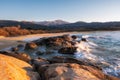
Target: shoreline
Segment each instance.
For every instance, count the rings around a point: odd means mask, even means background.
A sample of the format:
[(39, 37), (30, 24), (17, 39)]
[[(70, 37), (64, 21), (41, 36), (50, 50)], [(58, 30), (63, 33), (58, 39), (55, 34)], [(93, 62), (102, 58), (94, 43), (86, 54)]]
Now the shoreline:
[[(65, 32), (61, 33), (63, 32), (59, 33), (60, 32), (56, 33), (48, 33), (36, 34), (24, 35), (12, 37), (8, 37), (0, 36), (0, 50), (6, 48), (18, 45), (19, 44), (24, 44), (28, 41), (30, 41), (32, 40), (30, 39), (35, 40), (43, 37), (47, 37), (58, 36), (68, 34), (79, 34), (77, 33), (85, 34), (99, 32), (110, 32), (108, 31), (83, 31), (79, 32), (75, 31), (77, 32)], [(33, 38), (34, 39), (32, 39), (32, 38)]]
[[(37, 39), (44, 37), (47, 37), (58, 36), (66, 34), (79, 33), (77, 32), (67, 32), (63, 33), (51, 33), (39, 34), (35, 34), (27, 35), (12, 37), (8, 37), (0, 36), (0, 50), (10, 47), (15, 46), (19, 44), (24, 44), (28, 41), (34, 40)], [(33, 39), (32, 40), (32, 38), (33, 38)]]

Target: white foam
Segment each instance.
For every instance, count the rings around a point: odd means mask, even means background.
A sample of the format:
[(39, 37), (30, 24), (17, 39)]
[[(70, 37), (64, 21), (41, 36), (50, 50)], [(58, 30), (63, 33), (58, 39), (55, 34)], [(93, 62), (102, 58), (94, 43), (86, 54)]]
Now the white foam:
[(91, 36), (89, 35), (83, 35), (82, 38), (89, 38)]

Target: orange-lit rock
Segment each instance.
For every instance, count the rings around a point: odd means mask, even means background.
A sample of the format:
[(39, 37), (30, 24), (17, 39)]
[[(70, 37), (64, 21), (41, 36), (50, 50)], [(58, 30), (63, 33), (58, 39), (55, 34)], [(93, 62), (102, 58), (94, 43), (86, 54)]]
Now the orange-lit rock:
[(0, 80), (38, 80), (39, 76), (38, 73), (32, 71), (32, 66), (31, 66), (27, 63), (25, 62), (10, 56), (5, 56), (7, 55), (0, 54)]

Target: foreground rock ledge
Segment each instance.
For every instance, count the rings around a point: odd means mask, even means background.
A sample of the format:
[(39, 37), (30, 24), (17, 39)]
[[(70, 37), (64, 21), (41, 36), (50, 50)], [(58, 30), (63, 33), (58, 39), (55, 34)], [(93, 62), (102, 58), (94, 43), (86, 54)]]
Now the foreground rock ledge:
[(45, 77), (46, 79), (44, 80), (120, 80), (120, 79), (116, 78), (117, 77), (108, 76), (104, 74), (99, 70), (91, 67), (89, 66), (80, 65), (75, 63), (54, 63), (56, 64), (51, 64), (47, 69), (45, 72)]
[(8, 56), (1, 54), (0, 55), (0, 80), (40, 80), (39, 77), (38, 73), (34, 72), (33, 73), (32, 67), (33, 66), (31, 66), (27, 63), (18, 59), (17, 59), (13, 57)]

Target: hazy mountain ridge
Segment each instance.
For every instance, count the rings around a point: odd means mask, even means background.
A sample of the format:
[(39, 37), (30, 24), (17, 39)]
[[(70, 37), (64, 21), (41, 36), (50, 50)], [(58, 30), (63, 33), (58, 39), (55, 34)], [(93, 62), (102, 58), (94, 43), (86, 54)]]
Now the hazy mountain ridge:
[(69, 22), (61, 20), (57, 20), (53, 21), (45, 21), (39, 22), (35, 22), (33, 23), (38, 24), (48, 26), (56, 26), (54, 25), (58, 26), (57, 25), (69, 24)]
[(91, 30), (89, 31), (100, 30), (120, 30), (120, 22), (93, 22), (89, 23), (80, 21), (79, 22), (71, 23), (65, 21), (59, 20), (52, 21), (40, 22), (35, 22), (25, 21), (21, 21), (5, 20), (0, 20), (0, 27), (8, 27), (15, 26), (19, 26), (23, 29), (27, 29), (38, 30), (38, 29), (43, 30), (51, 30), (49, 31), (53, 30), (52, 31), (56, 30), (69, 31), (87, 31)]

